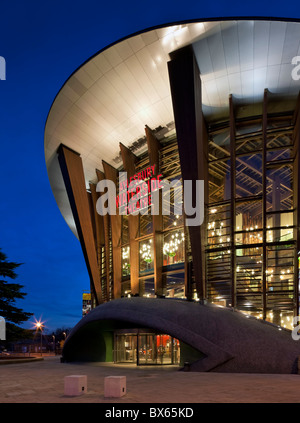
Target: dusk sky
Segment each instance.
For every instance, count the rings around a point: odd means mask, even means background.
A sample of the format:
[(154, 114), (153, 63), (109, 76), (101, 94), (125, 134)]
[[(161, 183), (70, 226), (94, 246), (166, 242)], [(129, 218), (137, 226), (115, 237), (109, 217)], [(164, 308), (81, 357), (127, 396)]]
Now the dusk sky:
[(50, 332), (59, 327), (72, 327), (81, 319), (82, 292), (89, 289), (89, 279), (80, 245), (60, 214), (50, 187), (44, 157), (44, 129), (48, 113), (55, 96), (69, 76), (84, 62), (97, 52), (120, 39), (149, 28), (165, 24), (200, 19), (231, 17), (272, 17), (300, 19), (300, 7), (297, 2), (225, 1), (153, 0), (149, 2), (133, 0), (125, 2), (118, 0), (108, 2), (100, 1), (41, 1), (33, 0), (29, 2), (19, 1), (1, 2), (0, 55), (6, 59), (6, 81), (0, 81), (0, 144), (0, 249), (7, 255), (9, 260), (24, 263), (18, 270), (17, 282), (24, 285), (23, 291), (27, 293), (26, 299), (18, 302), (18, 306), (34, 315), (23, 327), (31, 328), (34, 318), (42, 319)]

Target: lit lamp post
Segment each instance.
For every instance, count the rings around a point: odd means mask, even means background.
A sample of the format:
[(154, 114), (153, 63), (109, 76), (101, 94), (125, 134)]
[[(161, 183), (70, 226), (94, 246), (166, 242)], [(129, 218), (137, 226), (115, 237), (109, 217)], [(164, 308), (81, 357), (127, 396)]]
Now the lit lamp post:
[(52, 336), (53, 342), (53, 347), (54, 355), (56, 355), (56, 342), (54, 332)]
[(42, 355), (42, 336), (43, 324), (39, 321), (38, 320), (35, 324), (37, 331), (40, 329), (41, 333), (41, 357)]

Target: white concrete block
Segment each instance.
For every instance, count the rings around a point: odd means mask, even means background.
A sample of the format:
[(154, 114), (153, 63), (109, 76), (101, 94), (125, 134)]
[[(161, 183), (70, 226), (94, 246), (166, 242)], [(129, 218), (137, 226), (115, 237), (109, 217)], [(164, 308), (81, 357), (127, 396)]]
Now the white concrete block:
[(64, 377), (64, 394), (68, 396), (76, 396), (81, 395), (87, 392), (87, 376), (85, 375), (73, 375), (69, 376)]
[(104, 386), (104, 394), (105, 398), (110, 398), (114, 397), (116, 398), (124, 396), (126, 393), (126, 376), (107, 376), (109, 377), (105, 377)]

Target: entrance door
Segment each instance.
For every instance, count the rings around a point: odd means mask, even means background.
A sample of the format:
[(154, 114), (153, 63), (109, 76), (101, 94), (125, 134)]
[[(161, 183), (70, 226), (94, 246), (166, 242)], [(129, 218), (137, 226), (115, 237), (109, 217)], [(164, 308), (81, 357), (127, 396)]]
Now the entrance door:
[(115, 363), (136, 363), (137, 365), (156, 364), (160, 365), (169, 364), (179, 364), (180, 358), (180, 344), (178, 340), (168, 335), (162, 334), (150, 334), (145, 333), (143, 334), (116, 334), (115, 341)]
[(117, 334), (116, 339), (115, 361), (121, 363), (123, 362), (136, 363), (137, 351), (137, 335), (118, 335)]
[(159, 364), (172, 364), (172, 353), (173, 349), (172, 338), (168, 335), (157, 335), (157, 342), (158, 358)]
[(139, 335), (138, 342), (139, 347), (138, 358), (138, 363), (139, 365), (144, 364), (156, 364), (157, 362), (157, 350), (155, 340), (157, 335), (153, 334), (142, 334), (144, 335)]

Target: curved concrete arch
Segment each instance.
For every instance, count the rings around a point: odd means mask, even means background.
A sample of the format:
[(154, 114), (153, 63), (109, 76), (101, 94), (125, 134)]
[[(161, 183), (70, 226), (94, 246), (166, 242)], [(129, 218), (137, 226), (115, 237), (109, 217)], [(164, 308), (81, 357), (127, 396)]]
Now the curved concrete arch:
[(275, 326), (257, 319), (248, 318), (242, 313), (209, 304), (205, 305), (184, 300), (134, 297), (118, 299), (101, 305), (95, 308), (76, 325), (66, 340), (63, 351), (63, 361), (103, 361), (107, 360), (107, 348), (112, 348), (112, 334), (115, 329), (146, 328), (173, 336), (202, 354), (202, 358), (191, 363), (191, 371), (207, 371), (253, 373), (298, 373), (297, 361), (300, 354), (300, 343), (292, 339), (290, 331), (282, 330)]

